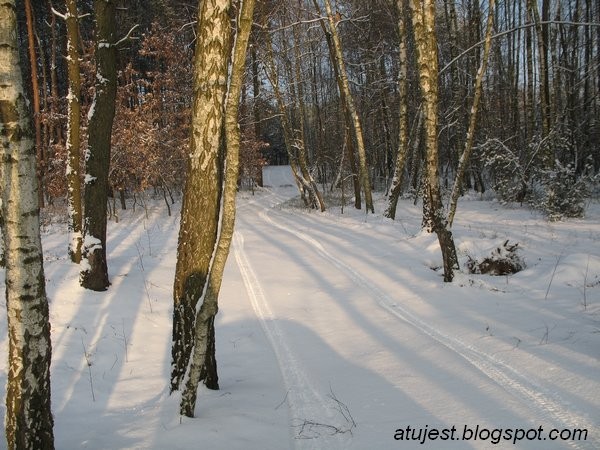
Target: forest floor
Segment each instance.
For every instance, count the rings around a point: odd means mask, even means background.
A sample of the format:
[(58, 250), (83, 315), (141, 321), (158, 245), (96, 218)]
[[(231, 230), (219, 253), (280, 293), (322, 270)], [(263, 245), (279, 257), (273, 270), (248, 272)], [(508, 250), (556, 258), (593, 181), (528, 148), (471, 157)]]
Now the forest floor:
[[(108, 247), (111, 288), (100, 294), (79, 288), (77, 267), (66, 256), (68, 238), (64, 225), (52, 220), (44, 226), (43, 239), (53, 341), (52, 394), (57, 449), (364, 449), (418, 448), (423, 440), (425, 448), (516, 448), (523, 449), (600, 448), (600, 203), (591, 201), (585, 219), (551, 222), (526, 207), (505, 205), (471, 196), (460, 201), (453, 230), (462, 266), (453, 283), (443, 283), (440, 250), (435, 236), (421, 231), (421, 209), (410, 200), (400, 200), (396, 222), (382, 217), (386, 199), (377, 194), (376, 215), (334, 205), (324, 214), (301, 208), (289, 167), (267, 167), (264, 189), (239, 194), (235, 237), (225, 273), (216, 328), (220, 391), (200, 390), (195, 419), (179, 417), (177, 395), (168, 395), (172, 301), (179, 215), (178, 204), (169, 218), (164, 203), (154, 202), (121, 212), (119, 223), (110, 222)], [(469, 274), (465, 268), (469, 258), (481, 260), (507, 241), (517, 245), (526, 269), (509, 276)], [(0, 385), (4, 390), (7, 374), (6, 310), (3, 304), (0, 310)]]

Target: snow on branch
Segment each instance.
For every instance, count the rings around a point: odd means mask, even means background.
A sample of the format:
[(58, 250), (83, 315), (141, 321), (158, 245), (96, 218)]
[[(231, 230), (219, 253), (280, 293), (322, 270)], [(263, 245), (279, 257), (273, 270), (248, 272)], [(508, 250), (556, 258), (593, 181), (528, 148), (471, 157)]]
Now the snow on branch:
[(135, 29), (136, 29), (140, 26), (139, 25), (138, 23), (131, 28), (125, 36), (114, 44), (117, 48), (118, 47), (122, 45), (131, 39), (133, 39), (131, 36), (131, 35)]

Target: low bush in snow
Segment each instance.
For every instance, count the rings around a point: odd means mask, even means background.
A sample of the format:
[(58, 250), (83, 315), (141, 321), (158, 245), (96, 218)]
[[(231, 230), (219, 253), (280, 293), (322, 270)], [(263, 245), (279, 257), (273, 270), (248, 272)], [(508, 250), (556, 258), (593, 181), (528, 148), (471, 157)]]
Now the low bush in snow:
[(526, 151), (517, 151), (498, 139), (491, 139), (482, 145), (485, 166), (491, 176), (494, 189), (501, 202), (526, 202), (543, 213), (552, 221), (568, 218), (578, 218), (584, 216), (586, 199), (590, 197), (593, 187), (598, 184), (599, 175), (595, 175), (591, 158), (584, 160), (577, 157), (578, 152), (573, 147), (568, 134), (556, 129), (543, 138), (536, 138), (531, 141)]
[(590, 188), (594, 181), (595, 177), (585, 174), (578, 175), (573, 164), (568, 164), (564, 165), (557, 160), (553, 169), (543, 170), (539, 170), (539, 188), (534, 190), (534, 194), (530, 202), (534, 208), (541, 210), (551, 221), (559, 220), (566, 218), (579, 218), (584, 216), (586, 199), (590, 194)]
[(510, 244), (508, 239), (502, 245), (495, 248), (490, 255), (479, 261), (469, 256), (467, 261), (466, 266), (470, 273), (478, 274), (501, 275), (505, 275), (517, 273), (525, 268), (525, 263), (523, 259), (518, 253), (519, 248), (518, 243), (514, 244)]

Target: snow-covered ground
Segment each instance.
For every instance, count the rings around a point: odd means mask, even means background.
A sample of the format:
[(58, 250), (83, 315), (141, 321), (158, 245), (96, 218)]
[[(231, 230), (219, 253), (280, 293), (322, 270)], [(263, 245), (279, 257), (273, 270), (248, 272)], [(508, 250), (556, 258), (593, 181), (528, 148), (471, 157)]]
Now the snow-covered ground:
[[(516, 275), (497, 277), (460, 272), (452, 284), (442, 282), (440, 251), (435, 236), (420, 231), (420, 208), (407, 200), (400, 201), (396, 221), (352, 209), (333, 206), (324, 214), (297, 209), (297, 192), (288, 167), (269, 167), (265, 172), (266, 189), (239, 195), (235, 237), (221, 293), (217, 330), (217, 352), (221, 391), (201, 389), (194, 420), (178, 416), (178, 398), (168, 395), (172, 298), (179, 212), (167, 218), (165, 204), (121, 212), (121, 221), (109, 225), (109, 268), (112, 285), (106, 293), (93, 293), (79, 288), (77, 268), (66, 257), (68, 238), (60, 224), (49, 225), (43, 236), (47, 288), (50, 297), (53, 347), (52, 388), (56, 449), (373, 449), (418, 448), (422, 440), (427, 448), (600, 448), (600, 204), (590, 203), (586, 219), (551, 223), (524, 207), (510, 207), (473, 198), (461, 200), (453, 230), (463, 267), (469, 256), (481, 259), (506, 241), (518, 244), (527, 267)], [(0, 310), (0, 386), (5, 386), (7, 353), (6, 315), (4, 306)], [(386, 200), (380, 197), (375, 210), (382, 213)], [(570, 440), (551, 440), (561, 434)]]

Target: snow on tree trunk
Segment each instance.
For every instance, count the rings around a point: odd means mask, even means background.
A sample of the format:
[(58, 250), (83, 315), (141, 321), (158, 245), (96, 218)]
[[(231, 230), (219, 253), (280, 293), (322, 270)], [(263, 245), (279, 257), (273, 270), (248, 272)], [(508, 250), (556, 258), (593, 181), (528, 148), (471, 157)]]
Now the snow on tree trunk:
[[(231, 45), (229, 12), (231, 5), (229, 0), (206, 0), (201, 2), (199, 10), (198, 35), (194, 67), (194, 99), (192, 117), (192, 130), (186, 182), (182, 205), (174, 288), (174, 300), (171, 373), (170, 388), (171, 392), (179, 390), (188, 368), (196, 334), (196, 307), (203, 294), (216, 242), (221, 199), (224, 115), (228, 68)], [(214, 339), (214, 328), (210, 326), (206, 332), (206, 340)], [(216, 310), (206, 311), (207, 317), (216, 315)], [(208, 366), (207, 371), (212, 372), (214, 377), (214, 368)], [(211, 387), (218, 388), (215, 382)]]
[(406, 43), (407, 37), (405, 22), (405, 2), (402, 0), (397, 0), (396, 5), (398, 13), (398, 29), (400, 41), (399, 62), (399, 95), (400, 99), (399, 114), (399, 141), (393, 177), (388, 202), (388, 206), (383, 215), (389, 218), (395, 219), (397, 204), (399, 198), (402, 190), (402, 182), (404, 169), (408, 154), (409, 139), (408, 138), (408, 68), (407, 47)]
[[(362, 130), (362, 126), (354, 100), (351, 92), (345, 65), (343, 57), (341, 41), (337, 29), (331, 6), (330, 0), (325, 0), (324, 4), (326, 10), (330, 33), (333, 45), (334, 53), (330, 56), (334, 64), (338, 66), (338, 75), (340, 79), (339, 87), (344, 91), (344, 98), (346, 102), (346, 107), (351, 118), (357, 146), (357, 151), (359, 158), (359, 166), (360, 176), (365, 196), (365, 202), (366, 210), (374, 213), (374, 208), (372, 196), (371, 186), (366, 157), (366, 152)], [(315, 4), (318, 9), (316, 1)]]
[(36, 172), (36, 154), (31, 124), (24, 92), (18, 51), (16, 21), (16, 9), (14, 0), (0, 2), (0, 132), (2, 159), (1, 171), (2, 205), (2, 215), (4, 219), (4, 240), (6, 260), (6, 300), (9, 342), (9, 354), (5, 426), (8, 449), (53, 449), (53, 421), (50, 405), (50, 373), (51, 349), (48, 304), (46, 294), (39, 226), (38, 190)]
[(451, 282), (454, 276), (453, 271), (458, 268), (458, 259), (451, 231), (447, 228), (446, 217), (441, 198), (439, 182), (438, 141), (438, 68), (437, 42), (435, 32), (435, 0), (429, 0), (419, 1), (411, 0), (410, 4), (418, 58), (420, 87), (423, 95), (426, 144), (426, 186), (424, 194), (424, 218), (437, 235), (442, 254), (444, 271), (444, 281)]
[(202, 377), (211, 375), (209, 370), (203, 368), (215, 364), (214, 318), (218, 309), (218, 297), (225, 267), (233, 235), (235, 218), (235, 203), (239, 166), (240, 133), (238, 123), (239, 100), (244, 77), (245, 57), (250, 33), (255, 0), (244, 0), (241, 5), (241, 9), (238, 20), (238, 30), (235, 43), (225, 115), (225, 133), (226, 147), (225, 174), (223, 186), (223, 200), (220, 232), (203, 302), (196, 319), (196, 332), (193, 352), (181, 404), (181, 413), (187, 416), (193, 416), (194, 412), (198, 384)]
[(86, 157), (86, 172), (84, 180), (84, 238), (82, 250), (82, 263), (80, 275), (80, 283), (82, 287), (97, 291), (106, 290), (109, 285), (106, 250), (107, 207), (108, 191), (108, 177), (110, 158), (112, 126), (115, 113), (116, 81), (116, 36), (115, 3), (111, 0), (95, 0), (94, 7), (96, 22), (96, 74), (94, 99), (88, 113), (89, 123), (89, 142)]
[(81, 88), (80, 73), (80, 66), (78, 14), (76, 0), (67, 0), (67, 13), (65, 17), (67, 30), (67, 50), (68, 84), (67, 104), (68, 109), (66, 150), (68, 154), (66, 175), (67, 179), (68, 227), (71, 235), (68, 252), (73, 262), (77, 263), (81, 262), (82, 232), (82, 213), (81, 194), (80, 159), (80, 92)]

